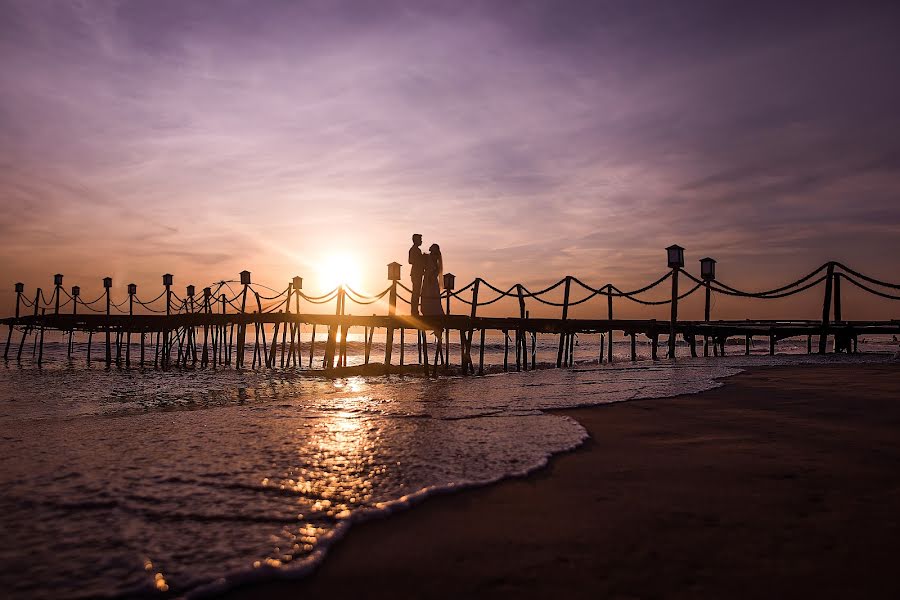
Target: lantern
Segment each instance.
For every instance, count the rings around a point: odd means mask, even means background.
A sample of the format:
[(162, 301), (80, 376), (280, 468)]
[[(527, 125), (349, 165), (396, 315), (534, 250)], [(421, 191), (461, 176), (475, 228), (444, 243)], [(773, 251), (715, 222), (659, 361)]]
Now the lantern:
[(63, 275), (61, 274), (55, 274), (54, 277), (54, 285), (57, 286), (61, 286), (63, 282)]
[(393, 262), (388, 264), (388, 279), (392, 281), (399, 281), (401, 278), (401, 266), (398, 262)]
[(71, 294), (73, 298), (75, 298), (79, 297), (80, 293), (80, 287), (78, 286), (73, 286), (71, 290)]
[(189, 297), (193, 297), (195, 294), (195, 286), (193, 285), (188, 285), (186, 289), (187, 295)]
[(701, 278), (705, 280), (715, 280), (715, 270), (716, 260), (707, 256), (706, 258), (700, 259), (701, 271)]
[(135, 283), (131, 283), (127, 285), (128, 294), (131, 295), (135, 295), (136, 293), (137, 286)]
[(173, 275), (171, 274), (165, 274), (161, 277), (163, 277), (163, 285), (166, 286), (171, 286), (173, 283)]
[(112, 279), (111, 277), (107, 277), (103, 279), (103, 284), (104, 288), (108, 289), (112, 287)]
[(251, 285), (251, 273), (245, 270), (240, 272), (240, 281), (242, 285)]
[(298, 291), (302, 289), (302, 277), (298, 276), (294, 276), (292, 280), (292, 284), (294, 291)]
[(668, 265), (669, 268), (682, 268), (684, 265), (684, 248), (677, 245), (673, 245), (666, 248), (667, 253)]
[(18, 293), (22, 293), (24, 290), (24, 284), (20, 282), (19, 282), (15, 284), (15, 292)]
[(455, 287), (455, 275), (451, 273), (446, 273), (443, 277), (443, 285), (444, 289), (452, 291)]
[(211, 287), (207, 287), (203, 289), (203, 294), (205, 299), (209, 299), (211, 296)]

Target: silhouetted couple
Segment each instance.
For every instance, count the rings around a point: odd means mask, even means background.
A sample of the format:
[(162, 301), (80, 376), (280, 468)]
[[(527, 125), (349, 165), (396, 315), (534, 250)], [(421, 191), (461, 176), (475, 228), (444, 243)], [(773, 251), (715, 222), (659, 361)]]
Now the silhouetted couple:
[(413, 244), (409, 251), (409, 262), (411, 266), (412, 291), (411, 298), (411, 314), (428, 316), (444, 314), (441, 304), (441, 293), (443, 282), (443, 266), (440, 248), (437, 244), (431, 244), (428, 254), (423, 254), (420, 248), (422, 244), (422, 234), (414, 234), (412, 238)]

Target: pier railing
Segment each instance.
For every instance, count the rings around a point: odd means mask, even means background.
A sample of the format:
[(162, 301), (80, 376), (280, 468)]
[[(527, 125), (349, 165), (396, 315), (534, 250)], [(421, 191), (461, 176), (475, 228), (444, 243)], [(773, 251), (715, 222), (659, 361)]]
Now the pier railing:
[[(483, 373), (485, 332), (492, 329), (504, 333), (504, 370), (509, 368), (510, 331), (514, 333), (516, 370), (535, 368), (535, 338), (539, 332), (559, 335), (555, 366), (572, 365), (575, 336), (580, 333), (601, 333), (599, 361), (613, 361), (613, 332), (620, 331), (631, 339), (631, 360), (636, 360), (635, 337), (640, 334), (650, 339), (652, 359), (658, 359), (659, 335), (667, 335), (667, 357), (675, 357), (677, 336), (681, 336), (696, 357), (698, 337), (703, 339), (703, 356), (723, 354), (728, 337), (744, 336), (748, 355), (752, 336), (766, 336), (773, 354), (778, 340), (806, 335), (808, 352), (813, 352), (812, 337), (818, 336), (818, 352), (825, 353), (829, 334), (834, 337), (834, 351), (856, 351), (858, 334), (900, 334), (900, 321), (844, 321), (842, 312), (841, 290), (842, 280), (869, 294), (889, 300), (900, 300), (900, 285), (876, 279), (835, 261), (828, 262), (790, 283), (766, 290), (746, 291), (717, 280), (715, 259), (702, 258), (699, 278), (684, 269), (683, 248), (668, 247), (668, 271), (650, 283), (635, 290), (623, 290), (610, 282), (595, 287), (571, 275), (534, 292), (520, 282), (503, 289), (479, 277), (457, 290), (453, 274), (446, 274), (439, 298), (445, 306), (445, 315), (417, 316), (397, 314), (398, 301), (410, 305), (412, 290), (400, 282), (400, 264), (388, 264), (389, 286), (377, 294), (364, 294), (344, 284), (316, 297), (303, 292), (302, 278), (296, 276), (282, 290), (251, 282), (251, 272), (243, 271), (238, 280), (218, 281), (196, 294), (195, 286), (187, 286), (184, 298), (172, 290), (173, 275), (163, 275), (163, 289), (154, 299), (142, 300), (134, 283), (127, 286), (127, 296), (114, 303), (111, 277), (103, 278), (104, 292), (96, 300), (84, 301), (78, 285), (64, 290), (62, 274), (55, 275), (53, 291), (49, 296), (38, 287), (32, 298), (25, 295), (23, 283), (17, 283), (15, 316), (0, 321), (8, 327), (3, 360), (20, 360), (27, 337), (33, 334), (40, 349), (36, 363), (42, 364), (44, 330), (57, 330), (68, 334), (67, 355), (72, 355), (74, 332), (87, 332), (87, 358), (90, 362), (94, 333), (105, 334), (105, 364), (152, 366), (156, 368), (246, 366), (247, 328), (254, 327), (251, 367), (303, 367), (305, 351), (309, 353), (308, 369), (313, 367), (317, 326), (327, 328), (322, 367), (328, 369), (347, 366), (347, 336), (351, 327), (364, 328), (365, 364), (371, 364), (374, 330), (385, 328), (384, 368), (392, 369), (395, 331), (400, 333), (400, 367), (404, 367), (405, 331), (416, 330), (419, 362), (429, 373), (429, 330), (435, 333), (433, 370), (450, 368), (450, 332), (458, 330), (461, 373), (476, 373), (472, 352), (474, 334), (480, 333), (478, 373)], [(823, 285), (822, 320), (777, 320), (711, 321), (712, 294), (744, 298), (781, 299)], [(649, 306), (670, 305), (670, 320), (625, 320), (613, 318), (614, 298)], [(701, 290), (705, 292), (704, 321), (678, 321), (678, 302)], [(606, 302), (607, 319), (571, 319), (568, 310), (599, 297)], [(478, 310), (506, 298), (518, 300), (518, 316), (494, 317), (478, 315)], [(347, 302), (361, 306), (387, 302), (387, 315), (347, 315)], [(528, 302), (561, 309), (560, 318), (531, 318)], [(668, 283), (671, 295), (663, 300), (649, 299), (646, 294)], [(300, 326), (312, 325), (312, 338), (301, 352)], [(307, 307), (324, 307), (333, 303), (333, 313), (308, 312)], [(465, 304), (464, 314), (452, 313), (451, 299)], [(132, 360), (132, 335), (139, 336), (139, 355)], [(13, 331), (22, 332), (17, 347), (13, 348)], [(679, 290), (680, 276), (689, 281), (687, 290)], [(266, 327), (275, 328), (268, 342)]]

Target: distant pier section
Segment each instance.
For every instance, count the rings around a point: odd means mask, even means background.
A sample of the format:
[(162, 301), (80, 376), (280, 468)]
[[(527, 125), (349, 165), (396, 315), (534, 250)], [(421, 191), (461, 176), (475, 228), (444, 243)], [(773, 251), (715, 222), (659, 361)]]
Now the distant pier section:
[[(331, 372), (347, 367), (347, 340), (350, 329), (363, 330), (365, 364), (369, 372), (396, 372), (406, 367), (406, 331), (416, 331), (417, 365), (430, 376), (442, 373), (484, 374), (485, 332), (498, 331), (505, 339), (503, 370), (536, 369), (536, 335), (549, 333), (559, 337), (555, 366), (572, 366), (577, 334), (601, 334), (597, 355), (599, 362), (612, 362), (614, 335), (630, 340), (631, 360), (637, 360), (636, 335), (649, 338), (652, 359), (675, 358), (680, 335), (691, 356), (724, 356), (728, 338), (742, 338), (748, 355), (753, 337), (768, 339), (770, 355), (775, 353), (778, 340), (805, 336), (808, 352), (826, 353), (831, 335), (833, 352), (857, 352), (859, 335), (900, 335), (900, 320), (878, 321), (844, 320), (841, 303), (841, 286), (852, 285), (873, 296), (900, 301), (900, 284), (881, 281), (836, 262), (828, 262), (791, 283), (763, 291), (743, 291), (717, 280), (715, 259), (701, 258), (699, 278), (684, 269), (684, 249), (676, 245), (666, 248), (668, 269), (658, 278), (640, 289), (624, 290), (609, 282), (596, 288), (570, 275), (537, 292), (517, 283), (504, 290), (479, 277), (457, 290), (453, 274), (445, 274), (441, 299), (445, 316), (413, 316), (398, 313), (398, 303), (409, 303), (410, 289), (401, 283), (399, 263), (388, 264), (388, 288), (370, 296), (343, 285), (317, 297), (303, 293), (302, 277), (295, 277), (281, 290), (251, 283), (251, 273), (244, 270), (236, 281), (221, 281), (200, 291), (189, 285), (183, 298), (173, 291), (173, 275), (163, 275), (163, 291), (153, 300), (141, 300), (135, 284), (127, 284), (127, 295), (114, 303), (112, 278), (103, 279), (104, 294), (92, 301), (83, 300), (79, 286), (63, 288), (63, 274), (56, 274), (50, 295), (39, 288), (27, 295), (23, 283), (15, 283), (16, 315), (0, 320), (7, 328), (3, 360), (20, 361), (30, 338), (38, 365), (42, 364), (45, 331), (62, 332), (68, 339), (67, 356), (73, 356), (73, 335), (86, 335), (86, 360), (124, 368), (266, 368), (313, 369)], [(815, 288), (822, 288), (822, 319), (713, 321), (710, 313), (712, 295), (760, 299), (785, 298)], [(668, 320), (614, 318), (614, 303), (668, 306)], [(680, 300), (699, 292), (706, 295), (703, 321), (678, 320)], [(606, 319), (578, 319), (568, 316), (571, 308), (593, 301), (605, 304)], [(506, 298), (517, 299), (518, 313), (503, 317), (479, 315), (477, 310)], [(387, 304), (386, 315), (347, 315), (348, 303), (363, 306), (376, 303)], [(532, 318), (527, 306), (548, 305), (560, 311), (559, 318)], [(384, 356), (373, 356), (374, 332), (385, 330)], [(671, 290), (664, 300), (648, 300), (646, 294), (662, 286)], [(301, 345), (300, 330), (303, 325), (312, 326), (312, 337)], [(458, 342), (458, 356), (451, 356), (451, 333)], [(323, 335), (317, 356), (317, 330)], [(660, 336), (665, 336), (665, 348), (659, 348)]]

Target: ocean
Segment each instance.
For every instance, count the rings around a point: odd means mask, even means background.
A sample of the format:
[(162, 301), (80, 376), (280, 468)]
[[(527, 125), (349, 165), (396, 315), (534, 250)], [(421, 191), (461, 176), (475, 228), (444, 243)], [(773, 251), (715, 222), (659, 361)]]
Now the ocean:
[[(303, 576), (325, 558), (329, 546), (350, 531), (354, 522), (403, 510), (430, 495), (522, 475), (543, 467), (553, 454), (578, 447), (588, 435), (577, 421), (547, 410), (698, 392), (721, 385), (721, 379), (750, 366), (889, 360), (897, 345), (888, 338), (862, 340), (860, 355), (806, 355), (806, 340), (779, 342), (777, 356), (769, 358), (767, 341), (758, 341), (751, 356), (743, 357), (743, 341), (728, 348), (729, 357), (649, 361), (649, 344), (639, 343), (639, 362), (628, 362), (629, 342), (616, 341), (613, 364), (597, 365), (599, 336), (580, 336), (574, 368), (493, 374), (483, 377), (356, 376), (333, 379), (297, 370), (169, 370), (105, 368), (96, 338), (93, 365), (86, 365), (84, 339), (78, 338), (73, 359), (65, 358), (65, 340), (48, 334), (40, 369), (28, 344), (21, 363), (0, 364), (0, 586), (10, 598), (202, 597), (254, 579)], [(555, 362), (557, 338), (539, 336), (538, 362)], [(485, 363), (502, 365), (503, 339), (489, 336)], [(349, 365), (363, 363), (362, 335), (348, 338)], [(383, 341), (376, 341), (373, 357), (383, 356)], [(414, 344), (407, 349), (407, 362), (416, 362)], [(459, 348), (453, 344), (450, 359), (458, 365)]]

